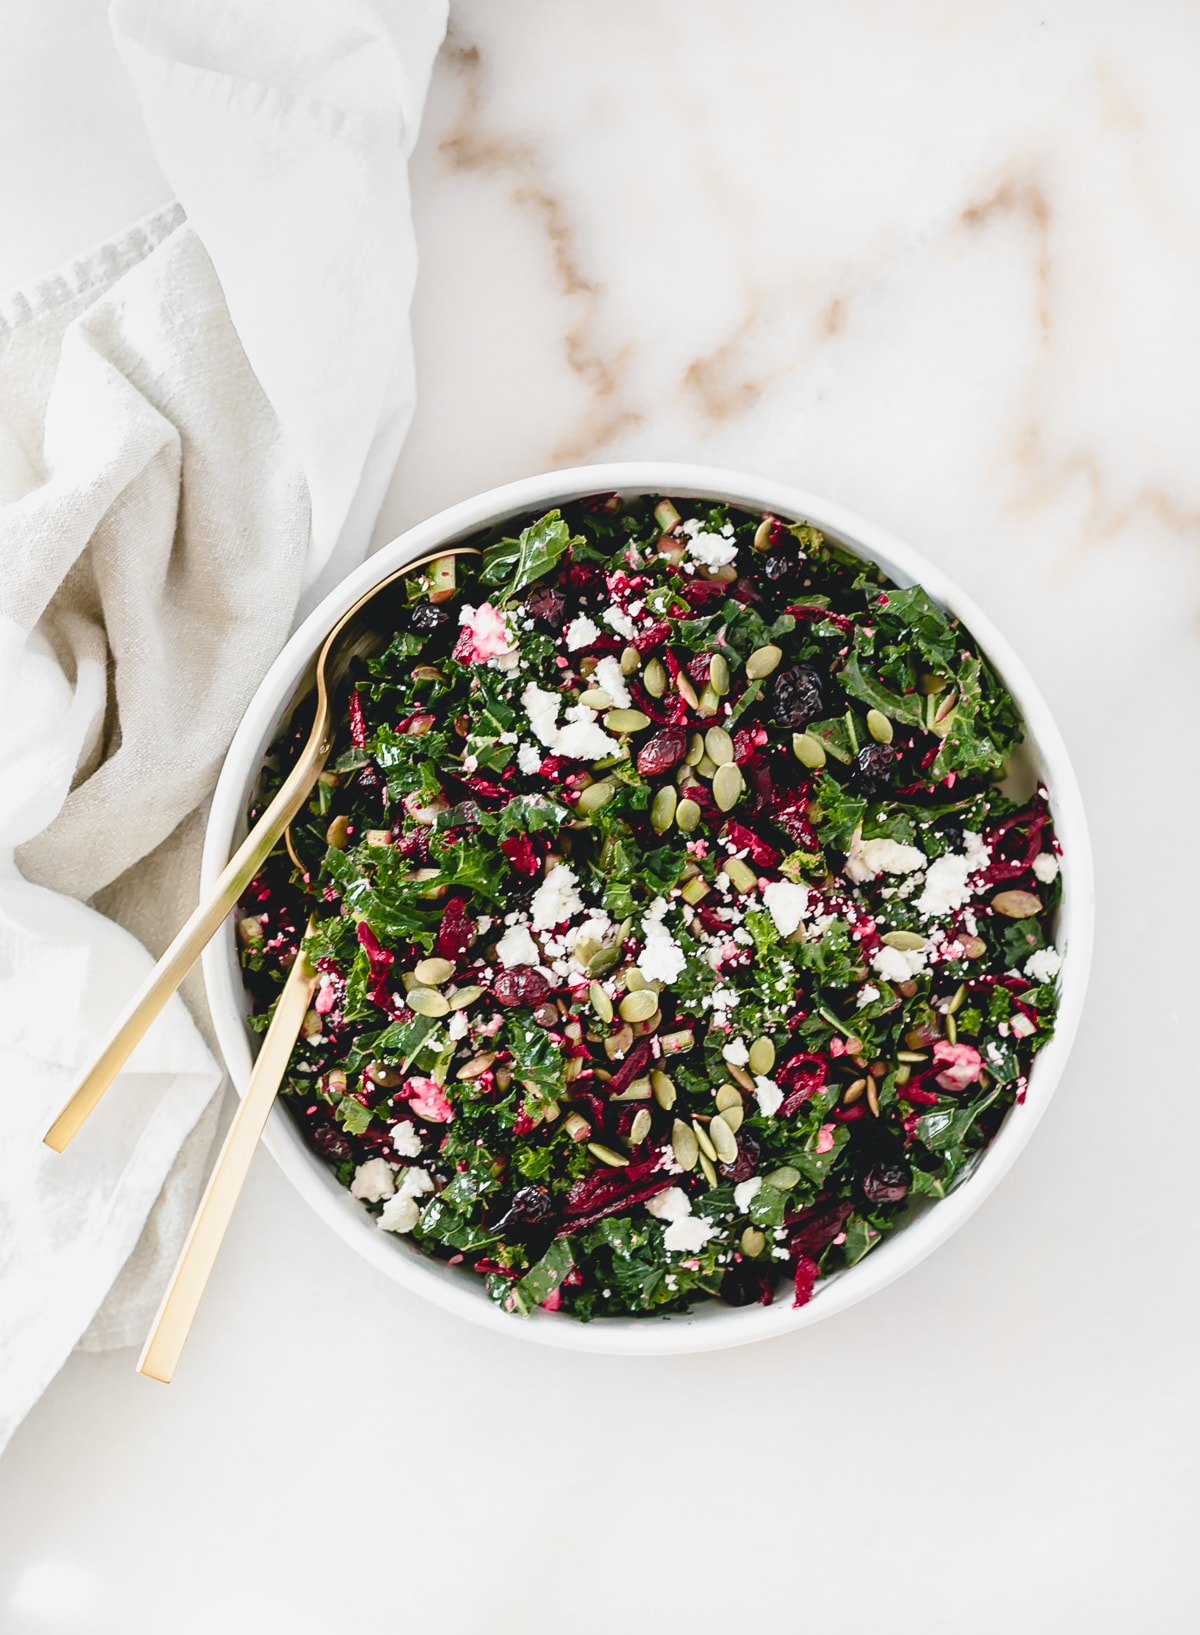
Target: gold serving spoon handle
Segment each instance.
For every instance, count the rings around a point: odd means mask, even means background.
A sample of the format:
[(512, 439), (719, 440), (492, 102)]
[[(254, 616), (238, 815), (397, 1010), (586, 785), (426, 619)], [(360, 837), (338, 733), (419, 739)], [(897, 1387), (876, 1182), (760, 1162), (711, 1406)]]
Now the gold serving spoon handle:
[(309, 795), (331, 751), (334, 734), (333, 703), (353, 659), (378, 648), (378, 632), (373, 629), (366, 609), (385, 588), (431, 563), (463, 555), (481, 555), (474, 546), (447, 548), (402, 568), (382, 581), (352, 606), (327, 636), (316, 663), (316, 709), (311, 732), (289, 776), (135, 995), (43, 1138), (46, 1144), (59, 1153), (65, 1149), (256, 874)]
[(313, 995), (318, 975), (301, 950), (293, 963), (257, 1057), (245, 1093), (239, 1103), (136, 1367), (138, 1372), (167, 1384), (171, 1381), (244, 1184), (252, 1160)]

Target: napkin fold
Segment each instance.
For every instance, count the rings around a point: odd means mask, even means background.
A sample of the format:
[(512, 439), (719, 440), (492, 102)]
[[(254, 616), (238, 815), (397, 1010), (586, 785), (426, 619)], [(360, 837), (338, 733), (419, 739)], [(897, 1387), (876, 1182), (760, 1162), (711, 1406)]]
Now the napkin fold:
[[(295, 620), (362, 556), (415, 402), (408, 314), (416, 267), (406, 168), (445, 19), (445, 0), (216, 0), (117, 0), (109, 14), (157, 156), (179, 202), (0, 307), (0, 1062), (8, 1128), (0, 1150), (0, 1447), (88, 1328), (92, 1344), (140, 1341), (190, 1218), (215, 1124), (221, 1073), (188, 1007), (175, 998), (66, 1153), (51, 1154), (40, 1137), (119, 1008), (161, 950), (196, 899), (200, 816), (239, 716)], [(196, 981), (185, 990), (196, 1018), (207, 1024)]]

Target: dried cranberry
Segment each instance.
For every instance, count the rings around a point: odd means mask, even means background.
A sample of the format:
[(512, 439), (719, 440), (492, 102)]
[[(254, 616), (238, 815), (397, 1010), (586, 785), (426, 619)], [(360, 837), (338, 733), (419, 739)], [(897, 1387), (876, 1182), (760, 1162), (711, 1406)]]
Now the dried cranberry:
[(308, 1132), (310, 1144), (317, 1153), (331, 1163), (339, 1163), (350, 1160), (354, 1157), (354, 1151), (347, 1137), (333, 1125), (324, 1124), (311, 1127)]
[(527, 1005), (532, 1006), (539, 1004), (551, 991), (551, 984), (544, 974), (534, 966), (521, 966), (502, 972), (495, 982), (494, 991), (495, 998), (505, 1006)]
[(870, 797), (881, 797), (889, 791), (897, 757), (894, 749), (886, 744), (873, 742), (864, 746), (856, 756), (852, 766), (851, 781), (860, 792)]
[(413, 632), (423, 635), (429, 635), (447, 624), (450, 618), (449, 610), (442, 605), (426, 600), (422, 600), (415, 603), (409, 611), (409, 627)]
[(767, 1304), (771, 1302), (775, 1270), (769, 1265), (761, 1265), (751, 1260), (744, 1260), (729, 1268), (722, 1280), (719, 1291), (720, 1298), (729, 1305), (738, 1307), (757, 1302)]
[(911, 1171), (908, 1165), (901, 1160), (893, 1158), (876, 1163), (864, 1174), (860, 1182), (861, 1193), (865, 1201), (872, 1206), (898, 1203), (906, 1197), (911, 1181)]
[(514, 1194), (506, 1211), (490, 1230), (499, 1233), (518, 1225), (538, 1225), (550, 1218), (554, 1212), (554, 1201), (549, 1191), (545, 1186), (528, 1185), (518, 1189)]
[(552, 586), (540, 586), (534, 588), (529, 594), (524, 604), (526, 613), (536, 623), (548, 629), (556, 631), (562, 628), (566, 609), (566, 596), (562, 590)]
[(824, 707), (824, 695), (821, 677), (811, 665), (799, 664), (777, 675), (771, 688), (772, 706), (776, 720), (782, 725), (795, 729), (803, 729), (820, 716)]
[(761, 1153), (761, 1143), (750, 1131), (742, 1131), (738, 1137), (738, 1156), (733, 1164), (720, 1164), (719, 1171), (723, 1178), (736, 1184), (749, 1179), (755, 1173)]
[(439, 956), (454, 962), (466, 952), (477, 934), (474, 920), (467, 914), (465, 898), (456, 896), (450, 898), (446, 903), (437, 935), (437, 951)]
[(637, 769), (644, 776), (662, 773), (672, 769), (683, 760), (687, 750), (687, 732), (681, 727), (670, 727), (656, 734), (639, 751), (637, 759)]
[(794, 570), (794, 564), (790, 562), (785, 554), (774, 550), (764, 558), (760, 571), (767, 582), (773, 585), (778, 585), (785, 581)]

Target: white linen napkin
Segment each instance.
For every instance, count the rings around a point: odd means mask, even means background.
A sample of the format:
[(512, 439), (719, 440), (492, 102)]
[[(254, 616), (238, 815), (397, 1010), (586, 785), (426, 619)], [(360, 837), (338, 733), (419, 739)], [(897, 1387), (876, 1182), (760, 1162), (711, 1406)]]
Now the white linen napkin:
[[(65, 1155), (51, 1154), (40, 1137), (103, 1033), (151, 963), (194, 903), (201, 806), (245, 704), (297, 616), (362, 556), (415, 401), (407, 312), (416, 272), (405, 169), (445, 20), (445, 0), (116, 0), (109, 13), (159, 160), (180, 202), (0, 307), (0, 1057), (7, 1130), (0, 1148), (0, 1448), (88, 1327), (93, 1345), (140, 1341), (189, 1220), (215, 1123), (221, 1074), (183, 1002), (172, 1002)], [(205, 1022), (197, 984), (184, 991)]]

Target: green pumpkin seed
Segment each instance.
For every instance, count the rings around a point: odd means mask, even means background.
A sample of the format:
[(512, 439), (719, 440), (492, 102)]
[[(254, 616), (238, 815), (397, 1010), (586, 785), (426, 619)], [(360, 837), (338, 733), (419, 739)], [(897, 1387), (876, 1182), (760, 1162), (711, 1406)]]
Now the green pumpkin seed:
[(875, 741), (885, 744), (889, 744), (893, 741), (894, 732), (893, 725), (889, 718), (877, 709), (872, 708), (867, 713), (866, 722), (869, 733)]
[(657, 791), (652, 802), (650, 817), (652, 826), (657, 833), (663, 834), (670, 828), (674, 820), (678, 799), (677, 791), (673, 785), (662, 785)]
[(991, 905), (997, 912), (1009, 918), (1020, 919), (1032, 917), (1041, 911), (1042, 905), (1040, 899), (1030, 892), (1019, 890), (1007, 890), (997, 894), (992, 900)]
[(952, 1016), (960, 1009), (966, 997), (966, 983), (959, 986), (949, 1003), (946, 1014)]
[(740, 1128), (744, 1120), (745, 1114), (744, 1105), (740, 1102), (735, 1105), (724, 1109), (721, 1115), (725, 1122), (735, 1134)]
[(457, 1070), (456, 1079), (464, 1081), (469, 1081), (480, 1076), (490, 1067), (496, 1058), (496, 1052), (490, 1051), (478, 1054)]
[(749, 1258), (754, 1259), (759, 1257), (763, 1252), (766, 1246), (766, 1237), (757, 1227), (749, 1226), (741, 1233), (740, 1246), (742, 1253)]
[(769, 644), (752, 652), (746, 663), (746, 675), (751, 680), (763, 679), (773, 673), (782, 660), (782, 650), (774, 644)]
[(737, 1064), (727, 1063), (726, 1066), (731, 1078), (747, 1093), (753, 1093), (755, 1089), (755, 1080), (746, 1070)]
[(721, 870), (730, 880), (740, 894), (747, 894), (757, 887), (757, 874), (742, 858), (729, 858), (721, 866)]
[(708, 1133), (701, 1124), (693, 1120), (692, 1126), (695, 1134), (700, 1153), (714, 1161), (717, 1156), (716, 1149)]
[(706, 781), (711, 780), (717, 771), (717, 764), (706, 753), (695, 769), (697, 777)]
[(628, 1157), (617, 1153), (600, 1143), (594, 1142), (587, 1142), (587, 1149), (598, 1161), (607, 1166), (620, 1168), (627, 1167), (630, 1161)]
[(606, 1024), (612, 1021), (614, 1010), (611, 1000), (600, 982), (592, 981), (589, 988), (589, 1002), (594, 1013)]
[(693, 710), (697, 708), (699, 700), (694, 687), (685, 672), (681, 671), (675, 677), (675, 686), (678, 693)]
[(699, 1153), (699, 1145), (693, 1128), (679, 1119), (675, 1119), (672, 1131), (672, 1147), (676, 1161), (685, 1172), (695, 1168)]
[(757, 527), (753, 540), (753, 548), (763, 554), (771, 548), (774, 529), (777, 521), (770, 513), (764, 515), (762, 520)]
[(611, 709), (614, 701), (611, 695), (603, 688), (590, 688), (580, 695), (578, 703), (594, 710)]
[(710, 660), (709, 684), (716, 693), (721, 696), (728, 694), (731, 683), (731, 678), (728, 662), (722, 653), (715, 653)]
[(676, 1092), (674, 1084), (668, 1075), (660, 1070), (654, 1070), (650, 1076), (654, 1099), (661, 1108), (668, 1110), (674, 1105), (676, 1098)]
[(325, 836), (327, 845), (331, 848), (341, 850), (345, 849), (350, 825), (350, 819), (344, 814), (335, 817), (328, 825)]
[(945, 1018), (945, 1031), (947, 1040), (952, 1044), (957, 1043), (957, 1024), (954, 1016), (948, 1013)]
[(689, 833), (695, 830), (701, 819), (702, 813), (701, 806), (687, 797), (679, 801), (675, 815), (675, 822), (678, 828), (685, 833)]
[(737, 1162), (738, 1146), (734, 1133), (721, 1114), (716, 1114), (709, 1124), (708, 1133), (712, 1144), (716, 1151), (716, 1157), (722, 1163), (728, 1165)]
[(454, 972), (454, 965), (448, 960), (436, 956), (419, 961), (414, 970), (414, 974), (421, 986), (430, 987), (439, 987), (451, 978)]
[(603, 1047), (610, 1062), (624, 1056), (633, 1043), (633, 1036), (631, 1024), (622, 1023), (621, 1027), (607, 1037), (603, 1042)]
[(620, 1004), (619, 1013), (622, 1020), (629, 1023), (643, 1022), (649, 1019), (659, 1009), (657, 993), (650, 989), (642, 989), (627, 994)]
[(863, 1077), (851, 1083), (844, 1092), (842, 1099), (845, 1106), (853, 1106), (862, 1096), (867, 1087), (867, 1079)]
[(728, 1083), (723, 1083), (717, 1090), (715, 1094), (715, 1103), (718, 1111), (723, 1113), (728, 1109), (735, 1106), (740, 1107), (742, 1103), (741, 1093), (735, 1085)]
[(409, 1007), (418, 1014), (430, 1017), (438, 1017), (448, 1014), (451, 1008), (448, 998), (432, 988), (417, 987), (410, 990), (406, 996)]
[(481, 986), (471, 984), (457, 990), (448, 996), (448, 1000), (451, 1010), (458, 1011), (468, 1007), (482, 997), (484, 990)]
[(926, 946), (925, 939), (921, 934), (904, 930), (899, 930), (886, 933), (880, 939), (882, 943), (899, 951), (916, 951), (922, 949)]
[(623, 650), (620, 661), (620, 668), (623, 674), (628, 676), (636, 672), (641, 664), (641, 655), (635, 646), (629, 645)]
[(732, 762), (734, 757), (734, 747), (732, 737), (723, 727), (710, 727), (705, 734), (705, 748), (707, 758), (717, 767)]
[(610, 971), (620, 956), (621, 949), (619, 941), (601, 948), (586, 961), (586, 972), (590, 978), (602, 977)]
[(668, 678), (665, 668), (656, 657), (647, 665), (643, 679), (643, 683), (650, 696), (657, 698), (662, 696), (666, 689)]
[(729, 811), (736, 805), (745, 788), (744, 779), (740, 769), (731, 762), (719, 767), (713, 780), (713, 796), (720, 810)]
[(628, 1140), (632, 1147), (636, 1147), (642, 1143), (650, 1132), (652, 1120), (650, 1112), (642, 1107), (635, 1116), (630, 1128)]
[(576, 811), (588, 816), (597, 813), (612, 799), (616, 792), (615, 784), (607, 782), (598, 782), (587, 786), (579, 795), (576, 805)]
[(626, 992), (632, 992), (649, 988), (653, 985), (645, 978), (636, 966), (630, 966), (623, 974), (623, 981)]
[(773, 1042), (767, 1036), (760, 1036), (750, 1045), (748, 1065), (754, 1075), (768, 1075), (775, 1064), (776, 1054)]
[(825, 747), (815, 735), (806, 732), (793, 734), (792, 745), (795, 756), (804, 765), (813, 770), (818, 770), (826, 764), (827, 757)]
[(641, 731), (650, 725), (650, 718), (637, 709), (612, 709), (604, 716), (604, 724), (609, 731), (619, 734), (627, 734)]
[(800, 1172), (791, 1166), (781, 1166), (764, 1177), (764, 1184), (785, 1192), (794, 1187), (801, 1180)]
[(717, 1183), (717, 1174), (713, 1161), (705, 1154), (701, 1152), (698, 1160), (701, 1171), (710, 1187), (715, 1187)]
[(705, 743), (704, 736), (698, 732), (693, 732), (690, 737), (684, 763), (690, 767), (696, 767), (705, 755)]

